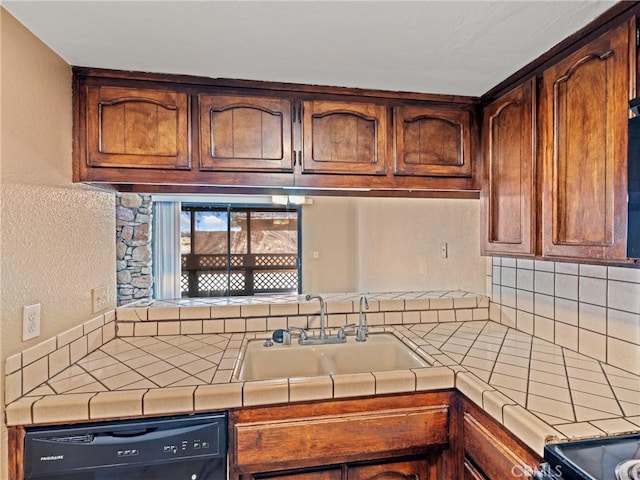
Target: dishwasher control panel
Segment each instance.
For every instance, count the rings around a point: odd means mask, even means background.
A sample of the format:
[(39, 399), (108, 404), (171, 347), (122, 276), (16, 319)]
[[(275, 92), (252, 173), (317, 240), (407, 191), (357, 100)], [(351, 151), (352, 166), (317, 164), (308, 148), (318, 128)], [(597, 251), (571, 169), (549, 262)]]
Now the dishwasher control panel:
[(25, 436), (25, 477), (52, 473), (59, 474), (133, 465), (155, 465), (187, 460), (226, 457), (227, 447), (226, 431), (227, 427), (226, 413), (163, 418), (150, 420), (146, 419), (117, 422), (105, 422), (69, 427), (28, 429)]

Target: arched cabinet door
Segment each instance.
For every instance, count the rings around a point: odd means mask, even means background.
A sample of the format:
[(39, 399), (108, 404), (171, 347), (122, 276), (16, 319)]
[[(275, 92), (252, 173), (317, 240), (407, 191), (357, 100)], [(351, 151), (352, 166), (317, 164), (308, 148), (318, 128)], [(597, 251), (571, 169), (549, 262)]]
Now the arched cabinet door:
[(323, 173), (357, 175), (384, 175), (386, 171), (386, 162), (388, 141), (387, 128), (387, 109), (384, 105), (372, 103), (321, 101), (304, 101), (303, 106), (302, 131), (303, 145), (302, 152), (302, 173)]
[(607, 32), (543, 72), (540, 113), (542, 130), (541, 143), (543, 147), (542, 221), (542, 252), (544, 256), (585, 257), (595, 259), (626, 259), (627, 138), (628, 102), (634, 93), (631, 68), (635, 69), (635, 47), (630, 51), (630, 45), (635, 46), (635, 29), (632, 21)]
[(395, 138), (395, 175), (472, 177), (471, 157), (471, 112), (467, 110), (425, 106), (403, 106), (394, 108)]
[(488, 105), (484, 109), (482, 135), (484, 167), (482, 198), (483, 229), (482, 248), (483, 254), (512, 254), (535, 255), (536, 209), (535, 193), (536, 189), (535, 175), (536, 171), (535, 166), (536, 153), (535, 142), (536, 82), (535, 78), (520, 85)]
[(200, 170), (212, 171), (293, 172), (292, 127), (292, 104), (289, 99), (252, 96), (243, 96), (200, 94), (198, 98), (200, 126)]
[(190, 120), (189, 101), (186, 93), (164, 89), (160, 90), (99, 86), (86, 86), (87, 165), (91, 167), (108, 167), (162, 169), (189, 169), (191, 165), (189, 125)]

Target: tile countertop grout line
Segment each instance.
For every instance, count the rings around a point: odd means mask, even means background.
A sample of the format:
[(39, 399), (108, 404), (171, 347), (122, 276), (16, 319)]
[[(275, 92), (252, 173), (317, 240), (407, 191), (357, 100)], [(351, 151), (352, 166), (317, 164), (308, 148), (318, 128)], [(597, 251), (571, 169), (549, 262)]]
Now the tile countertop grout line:
[[(510, 396), (508, 388), (498, 384), (492, 384), (490, 376), (486, 382), (458, 362), (453, 361), (450, 365), (444, 365), (429, 352), (429, 357), (437, 361), (430, 367), (424, 367), (420, 376), (412, 370), (415, 379), (412, 391), (425, 391), (438, 389), (438, 386), (424, 389), (424, 378), (429, 378), (427, 371), (439, 376), (438, 372), (449, 371), (453, 381), (449, 383), (439, 383), (441, 388), (455, 388), (490, 414), (489, 408), (495, 409), (498, 404), (501, 418), (494, 418), (511, 430), (515, 429), (515, 434), (540, 453), (541, 445), (550, 438), (572, 438), (571, 435), (563, 435), (550, 424), (534, 412), (527, 411), (524, 406)], [(232, 376), (221, 383), (216, 383), (212, 373), (209, 382), (197, 381), (200, 383), (189, 386), (176, 386), (145, 388), (143, 380), (139, 387), (144, 394), (139, 397), (141, 413), (120, 411), (121, 416), (139, 416), (147, 413), (144, 400), (146, 396), (154, 397), (156, 402), (166, 394), (176, 402), (174, 410), (165, 414), (186, 413), (207, 410), (234, 408), (246, 405), (245, 392), (247, 386), (253, 388), (257, 382), (237, 382)], [(503, 343), (509, 332), (513, 331), (532, 340), (532, 336), (490, 320), (479, 320), (390, 324), (372, 326), (372, 331), (397, 332), (399, 338), (406, 340), (405, 344), (410, 343), (413, 351), (425, 350), (426, 345), (430, 352), (437, 351), (439, 359), (450, 355), (444, 342), (437, 342), (442, 346), (436, 347), (429, 339), (430, 335), (447, 334), (447, 339), (455, 337), (459, 333), (463, 334), (466, 327), (478, 329), (481, 324), (484, 325), (478, 331), (472, 344), (488, 340), (483, 334), (489, 325), (504, 330)], [(110, 397), (109, 393), (118, 392), (124, 393), (133, 391), (115, 388), (105, 392), (86, 391), (86, 393), (48, 394), (33, 396), (42, 387), (38, 387), (28, 394), (8, 403), (5, 413), (5, 420), (8, 425), (30, 425), (38, 415), (41, 403), (44, 406), (49, 403), (65, 405), (59, 401), (66, 399), (79, 401), (90, 395), (89, 400), (86, 400), (89, 420), (106, 420), (110, 418), (93, 417), (90, 406), (94, 403)], [(234, 336), (242, 334), (241, 347), (234, 346), (232, 374), (236, 369), (248, 340), (270, 335), (270, 331), (250, 332), (188, 334), (190, 341), (202, 343), (204, 350), (209, 351), (206, 346), (214, 347), (216, 338), (224, 338), (227, 342), (221, 358), (232, 360), (225, 355)], [(276, 382), (278, 391), (271, 390), (267, 403), (273, 404), (273, 394), (277, 397), (275, 403), (291, 403), (293, 382), (286, 378), (286, 393), (283, 382)], [(107, 353), (117, 359), (118, 355), (118, 342), (123, 338), (137, 338), (135, 337), (120, 337), (116, 337), (105, 342), (98, 348), (81, 358), (85, 358), (91, 353), (97, 352), (112, 345), (115, 350)], [(626, 424), (636, 426), (630, 418), (635, 418), (633, 413), (628, 413), (621, 409), (622, 415), (610, 415), (601, 419), (601, 421), (618, 419)], [(337, 398), (335, 379), (342, 376), (331, 376), (331, 393), (314, 399)], [(598, 364), (602, 370), (602, 362), (573, 351), (572, 354)], [(475, 295), (475, 304), (477, 308), (482, 308), (485, 296)], [(319, 382), (318, 377), (307, 377), (300, 384)], [(129, 346), (142, 350), (144, 342), (130, 342)], [(448, 297), (451, 301), (451, 308), (454, 308), (454, 298), (465, 298), (458, 292), (454, 292), (457, 297)], [(369, 374), (373, 385), (374, 395), (377, 389), (375, 375)], [(417, 348), (416, 337), (427, 344)], [(409, 303), (413, 300), (420, 300), (421, 297), (409, 297), (405, 299)], [(443, 292), (438, 292), (439, 296), (428, 297), (432, 299), (442, 299)], [(137, 404), (137, 393), (132, 393), (133, 404)], [(620, 404), (616, 392), (612, 390), (613, 399)], [(480, 391), (480, 397), (474, 399), (474, 390)], [(633, 404), (636, 410), (640, 412), (640, 398), (637, 405)], [(153, 415), (163, 414), (161, 410), (153, 410)], [(180, 339), (188, 336), (178, 334), (172, 336)], [(628, 373), (632, 378), (640, 380), (640, 376)], [(64, 372), (76, 365), (77, 360), (62, 372)], [(420, 326), (428, 325), (433, 328), (425, 328), (420, 332)], [(491, 371), (499, 361), (497, 355)], [(559, 347), (563, 356), (567, 349)], [(46, 386), (51, 379), (47, 379), (41, 386)], [(54, 400), (45, 401), (49, 397), (58, 397)], [(402, 392), (406, 391), (406, 387), (398, 387)], [(529, 396), (525, 392), (525, 405)], [(190, 409), (185, 407), (189, 403), (191, 412), (185, 411)], [(533, 355), (529, 353), (529, 364)], [(376, 301), (386, 301), (382, 297)], [(219, 370), (220, 361), (215, 368)], [(576, 419), (576, 423), (580, 423), (581, 419)], [(565, 422), (564, 427), (572, 422)], [(352, 396), (361, 396), (364, 394), (356, 394)], [(122, 364), (127, 365), (126, 359)], [(393, 300), (387, 296), (386, 300)], [(396, 380), (401, 381), (399, 375)], [(605, 377), (608, 378), (605, 368)], [(119, 395), (110, 395), (116, 398)], [(252, 404), (256, 401), (254, 396)], [(503, 387), (508, 390), (503, 392)], [(259, 396), (258, 403), (262, 400)], [(103, 410), (107, 410), (102, 404)]]
[[(495, 389), (481, 380), (472, 373), (460, 366), (457, 372), (453, 368), (445, 367), (455, 372), (455, 385), (457, 389), (468, 397), (482, 408), (484, 408), (484, 402), (481, 400), (478, 404), (478, 400), (474, 396), (472, 390), (468, 390), (469, 381), (460, 383), (466, 376), (470, 376), (471, 385), (475, 384), (480, 386), (482, 393), (485, 391), (495, 391)], [(191, 392), (191, 410), (197, 411), (195, 400), (195, 394), (197, 390), (197, 386), (193, 386)], [(552, 429), (553, 430), (552, 436), (545, 432), (544, 441), (551, 437), (556, 438), (567, 438)], [(33, 409), (38, 407), (38, 403), (41, 399), (33, 402), (30, 406), (32, 410), (32, 418), (34, 418), (35, 412)], [(242, 393), (244, 397), (245, 388), (250, 383), (255, 383), (253, 382), (234, 382), (241, 384)], [(161, 388), (156, 388), (154, 389), (146, 390), (144, 396), (145, 396), (153, 391), (159, 391), (164, 390)], [(538, 422), (542, 422), (539, 418), (523, 409), (521, 410), (530, 416), (535, 418)], [(517, 427), (526, 421), (518, 422), (512, 419), (512, 423)], [(392, 330), (386, 325), (383, 330), (388, 331)], [(537, 429), (544, 430), (544, 428), (540, 429), (540, 425), (533, 425)], [(154, 414), (158, 414), (162, 412), (155, 411)], [(169, 413), (176, 413), (179, 411), (166, 412)], [(289, 386), (288, 391), (287, 399), (289, 399)], [(246, 404), (243, 398), (242, 405)], [(504, 420), (500, 423), (507, 424)], [(286, 384), (290, 385), (288, 379)], [(92, 397), (99, 393), (97, 391)], [(481, 321), (486, 324), (488, 321)], [(335, 390), (333, 395), (335, 398)], [(535, 420), (533, 423), (536, 424)]]

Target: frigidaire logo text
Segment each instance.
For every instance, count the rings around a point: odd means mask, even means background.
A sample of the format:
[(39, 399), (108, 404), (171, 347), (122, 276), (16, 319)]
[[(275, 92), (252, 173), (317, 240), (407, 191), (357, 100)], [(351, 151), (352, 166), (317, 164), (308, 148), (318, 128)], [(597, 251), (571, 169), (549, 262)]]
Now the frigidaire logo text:
[(52, 455), (48, 456), (44, 456), (40, 457), (40, 461), (49, 461), (62, 460), (64, 457), (64, 455)]

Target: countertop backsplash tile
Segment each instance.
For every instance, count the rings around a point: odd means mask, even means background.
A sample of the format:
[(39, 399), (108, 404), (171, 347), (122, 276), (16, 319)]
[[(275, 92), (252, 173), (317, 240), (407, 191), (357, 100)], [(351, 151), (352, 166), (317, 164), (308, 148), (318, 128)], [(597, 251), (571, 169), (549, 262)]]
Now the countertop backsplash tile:
[[(491, 300), (490, 317), (494, 321), (523, 330), (632, 373), (640, 376), (640, 269), (555, 262), (514, 262), (508, 258), (494, 257), (490, 271), (493, 296)], [(533, 331), (529, 327), (528, 322), (518, 322), (521, 313), (533, 315), (534, 323)], [(514, 287), (512, 278), (522, 279)], [(534, 298), (533, 309), (530, 300), (532, 294)]]
[[(563, 303), (568, 299), (548, 294), (562, 290), (565, 296), (579, 295), (580, 275), (585, 275), (584, 285), (606, 292), (629, 280), (640, 281), (640, 277), (616, 271), (611, 282), (603, 269), (584, 269), (546, 262), (493, 259), (493, 290), (502, 296), (490, 303), (488, 297), (461, 291), (367, 293), (372, 310), (366, 312), (371, 332), (390, 332), (431, 363), (430, 367), (409, 370), (242, 382), (233, 376), (249, 340), (267, 338), (275, 328), (301, 326), (317, 336), (319, 302), (305, 302), (302, 295), (164, 300), (145, 305), (135, 304), (97, 317), (6, 360), (6, 414), (8, 425), (104, 419), (114, 417), (184, 413), (255, 405), (453, 388), (457, 388), (540, 453), (542, 445), (551, 438), (578, 438), (640, 429), (640, 381), (638, 359), (637, 312), (617, 310), (579, 300), (574, 306)], [(360, 294), (326, 294), (329, 331), (333, 336), (342, 323), (357, 322)], [(599, 320), (592, 312), (594, 307), (604, 308), (605, 318)], [(501, 285), (498, 278), (506, 278), (513, 286)], [(568, 310), (567, 318), (555, 318)], [(509, 307), (499, 302), (507, 298)]]

